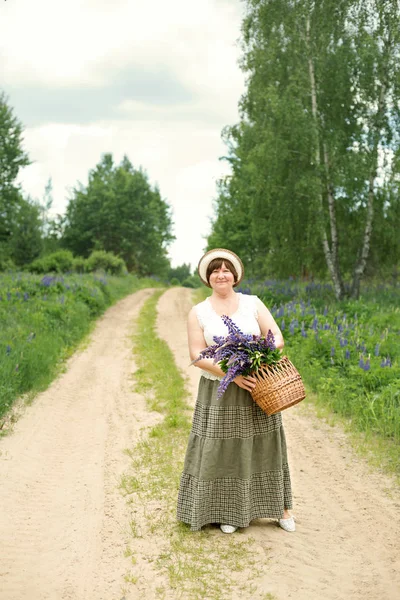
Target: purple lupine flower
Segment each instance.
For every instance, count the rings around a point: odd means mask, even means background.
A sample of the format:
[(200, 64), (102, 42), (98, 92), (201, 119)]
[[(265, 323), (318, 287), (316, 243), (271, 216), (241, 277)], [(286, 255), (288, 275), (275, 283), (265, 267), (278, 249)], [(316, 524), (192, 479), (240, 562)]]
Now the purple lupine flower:
[(326, 330), (330, 330), (331, 327), (330, 327), (329, 323), (325, 323), (323, 329)]
[(289, 330), (292, 335), (295, 333), (295, 329), (294, 320), (292, 320), (289, 327)]
[(281, 327), (280, 327), (282, 331), (284, 331), (286, 326), (285, 324), (285, 320), (283, 318), (281, 322)]
[(339, 343), (340, 343), (340, 347), (343, 347), (347, 346), (348, 342), (348, 340), (344, 338), (340, 338)]
[(390, 357), (386, 357), (386, 359), (383, 358), (381, 362), (381, 367), (391, 367), (392, 365), (392, 363)]
[(328, 312), (328, 308), (326, 305), (323, 312), (324, 317), (325, 316), (327, 316)]
[(302, 323), (301, 329), (301, 333), (302, 337), (306, 338), (307, 336), (307, 334), (305, 330), (304, 321)]
[(8, 356), (11, 352), (11, 347), (12, 346), (8, 345), (6, 347), (6, 353)]
[(364, 371), (369, 371), (370, 369), (370, 357), (368, 357), (364, 364), (364, 368), (363, 366)]
[(374, 350), (374, 354), (375, 356), (379, 356), (380, 349), (380, 345), (381, 344), (377, 343)]
[(347, 360), (350, 359), (350, 353), (349, 349), (346, 349), (345, 353), (345, 357)]
[(365, 364), (364, 361), (362, 354), (359, 361), (359, 367), (363, 369), (364, 369)]
[(281, 305), (278, 310), (277, 317), (280, 318), (284, 316), (284, 306)]
[(229, 316), (225, 315), (222, 315), (222, 319), (224, 323), (227, 327), (229, 332), (229, 334), (234, 334), (238, 333), (243, 335), (242, 331), (239, 328), (232, 320)]
[(311, 327), (315, 332), (318, 328), (318, 318), (314, 318), (312, 323)]
[(218, 387), (217, 394), (217, 398), (221, 400), (221, 398), (225, 392), (228, 386), (236, 377), (240, 372), (240, 368), (239, 365), (238, 365), (230, 369), (229, 370), (225, 375), (221, 381)]
[(52, 283), (52, 282), (57, 278), (47, 275), (43, 277), (40, 283), (44, 286), (46, 287), (50, 287)]
[(330, 355), (332, 358), (335, 354), (335, 349), (332, 345), (330, 353)]
[(268, 332), (265, 341), (265, 345), (272, 350), (276, 348), (275, 339), (273, 334), (271, 330), (268, 330)]
[(24, 301), (27, 301), (29, 298), (29, 294), (26, 292), (25, 292), (23, 297)]
[(10, 301), (11, 299), (11, 293), (9, 292), (7, 292), (7, 301)]

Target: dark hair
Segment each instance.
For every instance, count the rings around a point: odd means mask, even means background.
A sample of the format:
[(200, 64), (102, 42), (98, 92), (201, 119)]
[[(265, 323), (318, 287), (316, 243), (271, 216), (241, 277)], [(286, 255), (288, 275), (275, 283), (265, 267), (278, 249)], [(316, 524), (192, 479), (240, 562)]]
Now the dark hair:
[(235, 283), (238, 281), (238, 274), (234, 266), (230, 260), (223, 258), (214, 258), (209, 264), (207, 268), (206, 275), (206, 279), (209, 284), (209, 282), (211, 273), (216, 269), (219, 269), (222, 265), (224, 263), (228, 270), (233, 274)]

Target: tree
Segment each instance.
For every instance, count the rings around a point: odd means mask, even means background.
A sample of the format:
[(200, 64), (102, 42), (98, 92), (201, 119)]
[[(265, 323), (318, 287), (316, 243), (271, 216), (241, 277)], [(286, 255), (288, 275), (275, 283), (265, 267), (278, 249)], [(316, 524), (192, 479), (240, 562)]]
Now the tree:
[(161, 197), (159, 189), (150, 185), (146, 173), (140, 169), (134, 169), (126, 155), (119, 166), (115, 165), (111, 154), (105, 154), (97, 166), (90, 173), (87, 187), (81, 185), (74, 189), (67, 208), (64, 234), (62, 244), (77, 254), (86, 257), (94, 250), (105, 250), (123, 258), (129, 270), (143, 276), (152, 274), (166, 275), (168, 271), (167, 247), (174, 238), (171, 232), (172, 224), (169, 206)]
[(189, 262), (188, 264), (185, 263), (181, 265), (173, 268), (172, 267), (169, 269), (168, 278), (170, 280), (174, 278), (178, 280), (181, 284), (185, 280), (191, 277), (191, 270)]
[(392, 210), (399, 164), (395, 159), (399, 146), (400, 19), (398, 3), (374, 0), (366, 2), (359, 0), (247, 0), (247, 13), (243, 23), (243, 50), (242, 67), (247, 76), (247, 89), (240, 103), (241, 119), (239, 124), (226, 130), (232, 176), (221, 183), (209, 245), (228, 239), (250, 264), (250, 271), (266, 274), (272, 272), (279, 276), (329, 273), (338, 299), (345, 295), (344, 278), (352, 279), (351, 294), (358, 297), (360, 283), (368, 264), (382, 256), (378, 238), (373, 235), (373, 228), (389, 223), (397, 211)]
[(28, 157), (22, 147), (22, 125), (14, 115), (13, 110), (8, 104), (7, 98), (4, 93), (0, 93), (0, 253), (8, 253), (7, 244), (11, 235), (13, 220), (21, 198), (20, 188), (15, 182), (21, 168), (30, 164)]
[(30, 263), (39, 256), (43, 248), (42, 231), (41, 210), (40, 206), (29, 198), (27, 200), (21, 196), (15, 209), (8, 245), (10, 255), (16, 266), (23, 266)]

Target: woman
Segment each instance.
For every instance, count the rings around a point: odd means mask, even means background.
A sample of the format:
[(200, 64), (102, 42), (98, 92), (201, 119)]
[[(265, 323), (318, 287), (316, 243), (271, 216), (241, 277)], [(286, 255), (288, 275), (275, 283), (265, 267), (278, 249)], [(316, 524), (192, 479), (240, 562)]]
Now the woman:
[[(189, 524), (194, 532), (209, 523), (218, 523), (224, 533), (233, 533), (239, 527), (246, 527), (255, 518), (275, 518), (286, 531), (295, 531), (294, 519), (289, 512), (292, 507), (290, 476), (281, 413), (267, 416), (253, 400), (250, 393), (256, 381), (252, 376), (238, 376), (228, 387), (221, 400), (217, 400), (217, 389), (224, 372), (210, 359), (202, 359), (194, 364), (202, 370), (197, 399), (179, 491), (177, 516), (179, 520)], [(270, 312), (257, 297), (236, 293), (234, 289), (242, 280), (244, 273), (243, 264), (237, 255), (227, 249), (215, 249), (206, 253), (200, 260), (198, 270), (201, 280), (213, 290), (211, 296), (191, 309), (188, 319), (188, 335), (190, 358), (195, 360), (204, 348), (213, 343), (213, 335), (226, 336), (228, 331), (220, 315), (228, 315), (244, 333), (267, 335), (269, 328), (274, 335), (277, 347), (282, 348), (284, 344), (282, 335)]]

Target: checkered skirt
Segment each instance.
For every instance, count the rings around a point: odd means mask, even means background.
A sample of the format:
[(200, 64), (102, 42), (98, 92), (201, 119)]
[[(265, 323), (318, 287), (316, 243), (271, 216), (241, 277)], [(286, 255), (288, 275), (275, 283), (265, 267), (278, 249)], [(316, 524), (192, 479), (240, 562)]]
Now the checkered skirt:
[(221, 400), (217, 399), (218, 381), (201, 377), (196, 405), (178, 495), (177, 519), (186, 523), (195, 531), (210, 523), (223, 523), (245, 528), (255, 518), (282, 518), (284, 508), (292, 508), (291, 483), (287, 457), (286, 442), (280, 413), (268, 417), (255, 403), (250, 394), (233, 383), (228, 388)]

